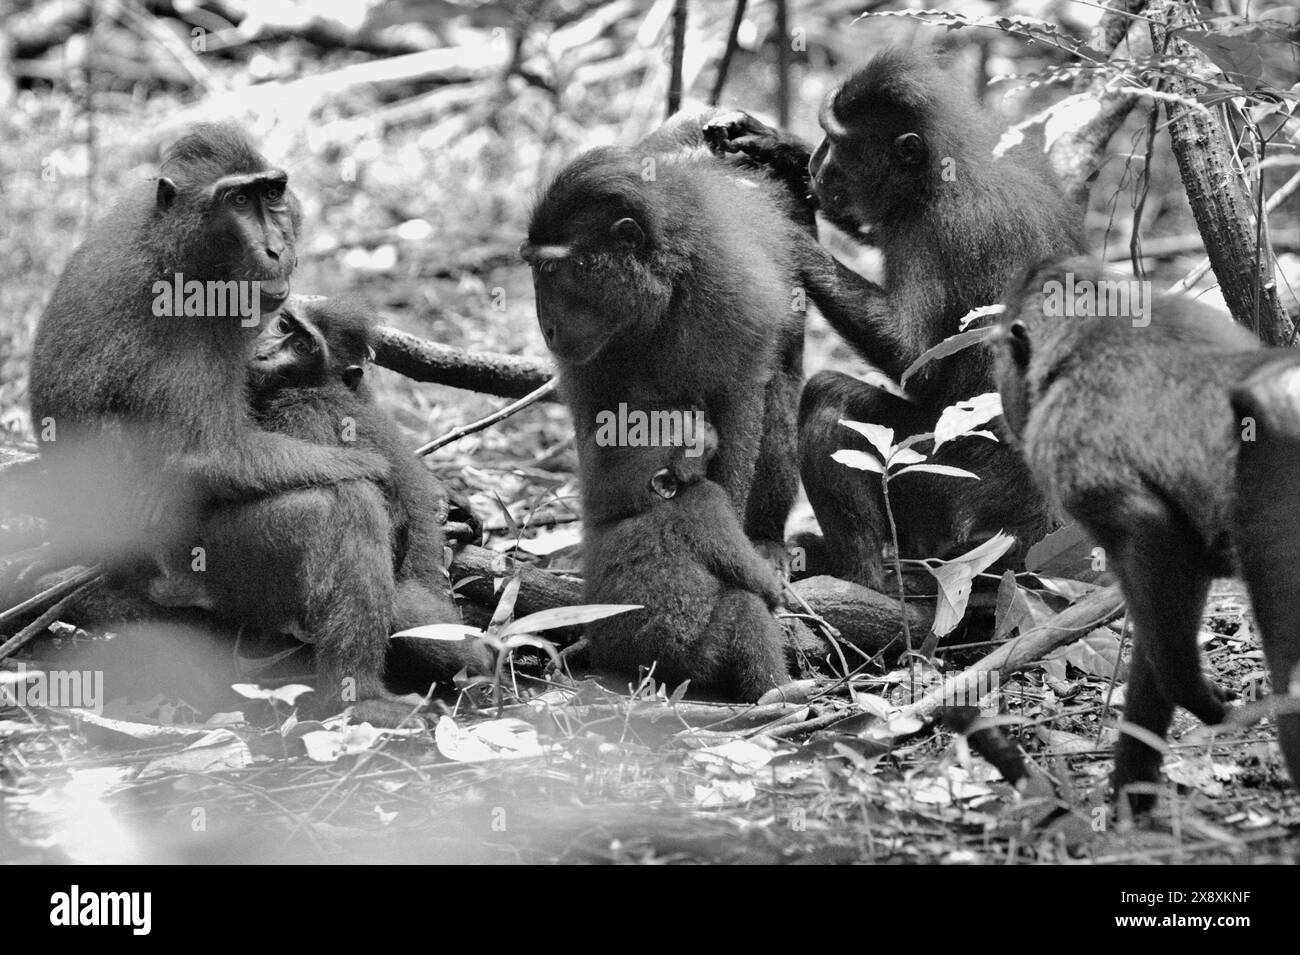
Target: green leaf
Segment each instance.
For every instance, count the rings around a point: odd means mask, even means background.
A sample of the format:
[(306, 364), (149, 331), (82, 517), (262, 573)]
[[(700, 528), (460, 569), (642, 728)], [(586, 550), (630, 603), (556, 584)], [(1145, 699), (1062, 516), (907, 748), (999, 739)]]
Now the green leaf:
[(894, 433), (892, 429), (879, 425), (840, 419), (840, 424), (862, 435), (878, 453), (882, 460), (887, 459), (893, 447)]
[(520, 587), (522, 571), (517, 571), (515, 575), (507, 582), (503, 589), (492, 618), (489, 624), (488, 631), (492, 633), (498, 633), (505, 624), (512, 618)]
[(1238, 84), (1248, 93), (1255, 91), (1260, 83), (1263, 71), (1263, 63), (1258, 45), (1250, 40), (1240, 36), (1191, 30), (1178, 30), (1178, 36), (1198, 49), (1220, 69), (1228, 79)]
[(961, 469), (945, 465), (927, 464), (919, 464), (906, 467), (896, 472), (891, 476), (895, 477), (914, 472), (927, 472), (946, 476), (970, 478), (980, 480), (977, 474)]
[(1115, 672), (1119, 660), (1120, 638), (1116, 633), (1107, 628), (1097, 628), (1078, 640), (1053, 651), (1047, 656), (1047, 660), (1062, 659), (1086, 674), (1109, 679)]
[(954, 629), (964, 616), (971, 592), (973, 579), (994, 563), (1014, 545), (1016, 538), (1000, 532), (954, 560), (938, 562), (927, 562), (924, 566), (935, 578), (940, 587), (931, 632), (941, 637)]
[(884, 473), (884, 465), (872, 455), (864, 452), (848, 449), (842, 449), (831, 454), (832, 459), (838, 463), (859, 470), (882, 474)]
[(392, 638), (403, 637), (432, 640), (457, 642), (469, 638), (481, 636), (483, 631), (474, 627), (458, 624), (433, 624), (416, 627), (393, 634)]
[(1092, 553), (1095, 545), (1080, 524), (1072, 522), (1047, 535), (1031, 547), (1027, 553), (1025, 566), (1028, 571), (1043, 576), (1067, 578), (1080, 581), (1095, 582), (1105, 573), (1094, 569)]
[(269, 689), (264, 689), (254, 684), (233, 684), (232, 689), (245, 698), (267, 700), (292, 705), (299, 695), (311, 691), (311, 687), (298, 684), (291, 684)]
[(997, 326), (988, 326), (958, 333), (949, 337), (922, 353), (902, 374), (901, 382), (905, 388), (910, 378), (924, 366), (976, 345), (981, 344), (988, 340), (995, 330)]
[(502, 514), (508, 530), (508, 536), (515, 537), (519, 536), (520, 532), (520, 528), (518, 523), (514, 518), (509, 509), (498, 493), (494, 489), (493, 497)]
[(946, 443), (961, 437), (977, 435), (997, 439), (991, 434), (974, 430), (1002, 414), (1003, 410), (1000, 396), (996, 391), (975, 396), (967, 400), (958, 402), (944, 409), (935, 427), (935, 449)]
[(519, 634), (534, 633), (558, 628), (582, 625), (597, 620), (638, 609), (643, 609), (643, 605), (620, 605), (599, 604), (554, 608), (541, 611), (513, 621), (500, 634), (502, 638)]
[(918, 464), (927, 460), (927, 456), (910, 448), (896, 447), (886, 463), (888, 468), (892, 470), (896, 467)]

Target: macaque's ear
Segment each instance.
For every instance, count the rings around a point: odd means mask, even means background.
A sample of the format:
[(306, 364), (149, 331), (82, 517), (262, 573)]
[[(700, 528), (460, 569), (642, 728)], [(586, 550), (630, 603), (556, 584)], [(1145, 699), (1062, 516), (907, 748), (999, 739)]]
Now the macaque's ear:
[(164, 210), (169, 209), (173, 203), (178, 191), (173, 181), (166, 177), (159, 177), (157, 184), (157, 188), (156, 199), (158, 208)]
[(344, 383), (350, 390), (356, 390), (360, 385), (364, 376), (364, 367), (360, 365), (350, 365), (344, 371), (342, 377)]
[(1015, 366), (1021, 369), (1027, 368), (1030, 360), (1031, 350), (1028, 328), (1023, 321), (1014, 320), (1008, 328), (1007, 337)]
[(640, 247), (644, 242), (644, 232), (637, 222), (628, 216), (616, 221), (610, 228), (610, 235), (617, 242), (633, 247)]
[(925, 157), (925, 146), (924, 141), (920, 134), (909, 132), (898, 136), (893, 143), (894, 153), (899, 162), (905, 165), (915, 165), (921, 163)]

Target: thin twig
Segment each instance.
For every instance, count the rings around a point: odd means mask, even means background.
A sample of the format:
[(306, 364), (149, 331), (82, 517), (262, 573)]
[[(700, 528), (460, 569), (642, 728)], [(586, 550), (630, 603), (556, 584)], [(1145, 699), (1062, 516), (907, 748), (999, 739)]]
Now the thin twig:
[(540, 387), (514, 402), (484, 417), (452, 430), (417, 449), (415, 453), (420, 456), (426, 455), (466, 436), (483, 430), (512, 416), (521, 410), (552, 394), (558, 386), (558, 378), (553, 378)]
[[(1208, 255), (1183, 278), (1169, 287), (1168, 292), (1174, 294), (1185, 292), (1198, 282), (1212, 267)], [(1265, 212), (1272, 212), (1300, 188), (1300, 171), (1292, 177), (1270, 196), (1265, 205)]]
[(0, 660), (10, 656), (37, 636), (45, 631), (48, 626), (57, 620), (65, 609), (79, 598), (92, 591), (100, 585), (102, 579), (97, 574), (96, 577), (76, 588), (39, 617), (31, 624), (0, 646)]
[(709, 105), (718, 106), (727, 79), (732, 59), (739, 46), (739, 32), (743, 22), (747, 4), (747, 0), (736, 0), (736, 5), (723, 54), (709, 99)]
[(101, 575), (102, 569), (96, 565), (50, 587), (0, 614), (0, 626), (30, 611), (57, 601), (69, 592)]

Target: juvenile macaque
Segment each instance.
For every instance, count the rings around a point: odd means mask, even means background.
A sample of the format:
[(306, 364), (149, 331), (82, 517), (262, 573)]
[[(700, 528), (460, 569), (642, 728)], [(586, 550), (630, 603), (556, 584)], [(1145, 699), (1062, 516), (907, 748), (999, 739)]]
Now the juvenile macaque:
[[(790, 680), (782, 631), (771, 611), (782, 604), (780, 576), (748, 540), (722, 487), (708, 478), (709, 460), (718, 445), (715, 431), (702, 422), (701, 442), (694, 446), (586, 447), (583, 475), (585, 596), (588, 603), (635, 603), (645, 607), (588, 625), (592, 662), (597, 670), (632, 680), (653, 664), (655, 679), (672, 687), (690, 679), (693, 696), (749, 701)], [(584, 480), (593, 473), (602, 476), (598, 483)]]

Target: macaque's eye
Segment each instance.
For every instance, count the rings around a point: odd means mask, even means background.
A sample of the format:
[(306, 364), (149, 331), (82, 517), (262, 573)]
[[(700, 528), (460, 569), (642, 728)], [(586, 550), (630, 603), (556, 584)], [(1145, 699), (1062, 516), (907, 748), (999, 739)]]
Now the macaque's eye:
[(245, 192), (240, 191), (229, 194), (228, 201), (234, 206), (241, 209), (249, 207), (250, 202), (250, 198)]
[(665, 467), (654, 474), (650, 482), (650, 487), (653, 492), (666, 500), (674, 497), (679, 489), (678, 482), (671, 469)]
[(543, 274), (550, 274), (554, 273), (557, 263), (555, 260), (549, 259), (541, 262), (538, 267), (539, 271)]
[(291, 348), (297, 354), (303, 356), (308, 356), (314, 353), (315, 349), (312, 342), (302, 337), (297, 337), (292, 340)]
[(272, 204), (278, 203), (283, 199), (284, 193), (279, 187), (271, 186), (266, 188), (265, 193), (265, 197), (268, 202)]
[(283, 334), (287, 334), (291, 333), (293, 329), (292, 322), (285, 315), (280, 315), (276, 320), (275, 327), (275, 331)]

